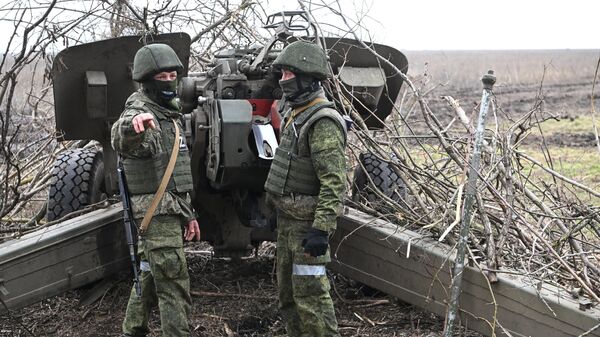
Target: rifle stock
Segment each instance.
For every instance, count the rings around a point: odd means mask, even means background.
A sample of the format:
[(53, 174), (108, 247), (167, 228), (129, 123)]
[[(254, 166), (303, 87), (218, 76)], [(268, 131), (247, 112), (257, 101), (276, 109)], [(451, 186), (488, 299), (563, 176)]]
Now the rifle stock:
[(127, 185), (124, 170), (122, 165), (119, 160), (117, 171), (119, 187), (123, 208), (123, 216), (126, 238), (133, 270), (135, 291), (138, 297), (141, 296), (141, 287), (140, 283), (135, 249), (136, 243), (136, 226), (132, 214), (130, 197), (128, 193)]

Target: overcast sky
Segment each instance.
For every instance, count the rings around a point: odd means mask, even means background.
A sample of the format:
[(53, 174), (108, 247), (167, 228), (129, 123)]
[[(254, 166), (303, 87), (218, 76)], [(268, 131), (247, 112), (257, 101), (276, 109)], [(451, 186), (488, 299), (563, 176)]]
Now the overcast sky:
[[(600, 49), (600, 1), (596, 0), (498, 0), (494, 1), (470, 0), (340, 0), (343, 5), (342, 9), (347, 16), (356, 18), (356, 13), (367, 13), (370, 31), (376, 41), (386, 43), (403, 50), (444, 49)], [(287, 9), (297, 9), (296, 0), (271, 1), (272, 8), (284, 3)]]
[[(340, 0), (344, 16), (354, 20), (361, 20), (362, 25), (370, 28), (361, 38), (368, 40), (370, 35), (373, 41), (390, 45), (401, 50), (499, 49), (600, 49), (600, 0), (499, 0), (493, 1), (471, 0)], [(298, 10), (299, 6), (297, 0), (257, 0), (268, 12), (284, 10)], [(330, 10), (316, 10), (312, 11), (322, 23), (340, 24), (332, 18), (319, 15)], [(151, 8), (157, 6), (156, 0), (129, 0), (136, 5), (150, 4)], [(9, 34), (0, 34), (0, 48), (4, 50)], [(0, 29), (5, 32), (13, 30), (7, 22), (0, 22)], [(0, 0), (1, 7), (16, 0)], [(203, 0), (181, 0), (186, 3)], [(85, 2), (72, 1), (74, 6)], [(323, 0), (327, 3), (335, 3), (335, 0)], [(313, 0), (312, 3), (321, 3), (322, 0)], [(230, 0), (234, 3), (240, 0)]]

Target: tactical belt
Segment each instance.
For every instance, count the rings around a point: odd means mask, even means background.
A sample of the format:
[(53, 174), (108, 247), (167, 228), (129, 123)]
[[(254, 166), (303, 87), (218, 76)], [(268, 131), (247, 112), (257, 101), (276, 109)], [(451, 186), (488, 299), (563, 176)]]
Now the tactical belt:
[(173, 144), (172, 152), (169, 161), (162, 179), (157, 191), (154, 196), (150, 206), (146, 211), (139, 229), (141, 234), (145, 232), (160, 201), (166, 189), (175, 166), (179, 150), (179, 137), (180, 133), (179, 129), (175, 120), (173, 118), (173, 122), (175, 127), (175, 138)]

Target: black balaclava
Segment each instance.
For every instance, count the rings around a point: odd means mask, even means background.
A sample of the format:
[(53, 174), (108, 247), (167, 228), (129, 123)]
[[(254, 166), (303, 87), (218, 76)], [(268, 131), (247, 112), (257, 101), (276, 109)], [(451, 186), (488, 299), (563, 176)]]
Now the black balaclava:
[(144, 92), (151, 100), (164, 107), (171, 109), (176, 109), (178, 108), (177, 104), (174, 99), (177, 95), (177, 80), (165, 81), (151, 79), (142, 83), (142, 87)]
[(320, 82), (311, 76), (303, 74), (295, 74), (294, 78), (279, 81), (279, 84), (283, 92), (283, 96), (290, 105), (292, 107), (296, 107), (304, 105), (315, 99), (322, 92)]

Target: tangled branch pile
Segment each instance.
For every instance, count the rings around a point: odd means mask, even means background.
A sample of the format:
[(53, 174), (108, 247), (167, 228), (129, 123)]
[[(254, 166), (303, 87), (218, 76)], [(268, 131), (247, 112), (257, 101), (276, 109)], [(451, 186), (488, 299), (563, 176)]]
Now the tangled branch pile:
[[(554, 170), (554, 162), (542, 134), (542, 151), (546, 162), (539, 161), (520, 148), (528, 135), (544, 121), (555, 117), (543, 109), (544, 99), (540, 92), (533, 108), (514, 120), (507, 116), (500, 118), (501, 107), (494, 96), (492, 107), (494, 122), (486, 128), (481, 163), (478, 172), (479, 180), (472, 219), (466, 220), (473, 223), (469, 240), (471, 262), (478, 265), (494, 283), (497, 273), (508, 272), (527, 276), (538, 289), (545, 284), (551, 284), (568, 290), (577, 297), (583, 291), (597, 302), (600, 283), (600, 265), (598, 260), (600, 232), (600, 193)], [(475, 129), (472, 121), (456, 100), (449, 96), (442, 97), (448, 104), (454, 116), (446, 121), (439, 119), (440, 114), (433, 111), (419, 88), (408, 78), (404, 79), (409, 88), (402, 101), (396, 103), (396, 113), (387, 122), (383, 131), (375, 133), (362, 129), (356, 131), (357, 137), (351, 149), (354, 153), (368, 151), (369, 156), (387, 164), (387, 169), (397, 183), (391, 188), (380, 190), (373, 187), (382, 185), (370, 177), (369, 182), (371, 187), (353, 199), (366, 203), (358, 207), (450, 244), (456, 244), (464, 205), (464, 189), (471, 159)], [(362, 169), (368, 171), (367, 161), (358, 159)]]

